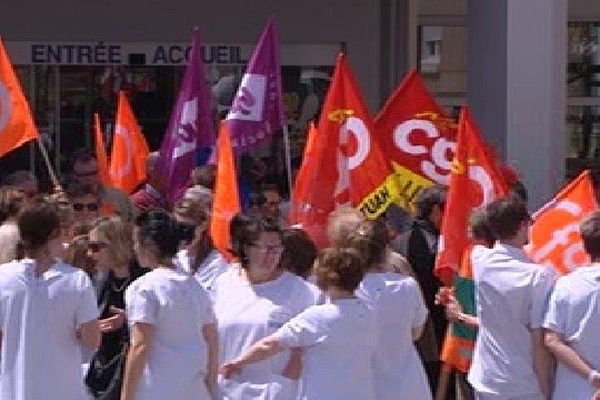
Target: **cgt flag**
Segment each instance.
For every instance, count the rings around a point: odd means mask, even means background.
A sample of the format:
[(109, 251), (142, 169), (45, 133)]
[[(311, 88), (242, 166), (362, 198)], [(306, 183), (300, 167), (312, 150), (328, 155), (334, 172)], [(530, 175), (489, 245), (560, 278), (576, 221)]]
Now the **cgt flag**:
[(146, 160), (149, 154), (149, 149), (140, 127), (136, 120), (130, 105), (123, 91), (120, 91), (118, 97), (118, 106), (112, 148), (110, 167), (110, 179), (113, 187), (117, 188), (128, 194), (132, 193), (135, 188), (146, 180)]
[(312, 148), (302, 168), (302, 178), (305, 179), (304, 196), (298, 198), (294, 209), (298, 224), (309, 233), (318, 246), (326, 245), (324, 233), (328, 215), (337, 208), (346, 207), (355, 207), (361, 210), (366, 217), (372, 219), (377, 218), (391, 203), (397, 191), (392, 169), (380, 148), (377, 136), (375, 136), (371, 118), (364, 103), (355, 80), (347, 64), (345, 56), (341, 54), (338, 58), (331, 85), (326, 96), (317, 130), (312, 136)]
[(456, 146), (456, 124), (436, 102), (432, 95), (427, 91), (421, 76), (416, 70), (412, 70), (403, 80), (396, 90), (390, 97), (375, 119), (375, 130), (380, 137), (382, 148), (391, 162), (398, 181), (399, 189), (397, 203), (406, 210), (412, 210), (415, 199), (421, 189), (436, 184), (447, 186), (450, 180), (451, 162)]
[(528, 255), (534, 262), (554, 267), (562, 274), (568, 273), (578, 266), (589, 264), (590, 260), (584, 249), (579, 230), (579, 224), (588, 214), (598, 209), (591, 177), (591, 172), (586, 170), (568, 184), (548, 203), (535, 213), (533, 217), (534, 221), (530, 228), (530, 242), (526, 248)]
[(0, 136), (3, 138), (0, 142), (0, 157), (19, 147), (30, 140), (39, 138), (39, 134), (30, 109), (21, 87), (0, 37)]
[(215, 144), (214, 123), (211, 114), (211, 109), (204, 74), (204, 66), (201, 60), (201, 48), (199, 31), (195, 28), (188, 64), (185, 70), (182, 84), (178, 98), (171, 114), (169, 124), (160, 149), (160, 161), (161, 186), (165, 188), (169, 202), (173, 204), (182, 196), (189, 181), (191, 172), (196, 166), (198, 152), (210, 153)]
[(284, 125), (283, 104), (280, 70), (278, 41), (275, 22), (272, 17), (268, 22), (250, 59), (247, 69), (243, 77), (230, 110), (226, 118), (229, 124), (232, 143), (237, 154), (240, 154), (262, 143), (274, 134), (282, 129)]

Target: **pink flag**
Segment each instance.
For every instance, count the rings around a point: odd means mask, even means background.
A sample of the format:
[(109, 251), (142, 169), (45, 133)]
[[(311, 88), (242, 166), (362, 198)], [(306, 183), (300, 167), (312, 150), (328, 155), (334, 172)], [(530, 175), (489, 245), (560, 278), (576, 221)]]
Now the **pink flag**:
[(268, 22), (253, 53), (230, 110), (226, 118), (230, 128), (232, 143), (236, 152), (240, 154), (262, 143), (276, 132), (282, 129), (284, 121), (278, 43), (275, 23), (272, 17)]

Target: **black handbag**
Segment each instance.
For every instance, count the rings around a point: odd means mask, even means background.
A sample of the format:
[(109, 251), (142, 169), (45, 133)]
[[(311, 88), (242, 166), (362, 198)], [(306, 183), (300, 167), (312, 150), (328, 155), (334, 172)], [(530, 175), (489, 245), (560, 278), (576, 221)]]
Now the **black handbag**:
[(120, 399), (124, 370), (128, 347), (128, 341), (124, 339), (121, 351), (115, 355), (111, 360), (102, 360), (103, 357), (98, 353), (92, 358), (88, 371), (85, 378), (85, 383), (93, 397), (98, 400), (118, 400)]

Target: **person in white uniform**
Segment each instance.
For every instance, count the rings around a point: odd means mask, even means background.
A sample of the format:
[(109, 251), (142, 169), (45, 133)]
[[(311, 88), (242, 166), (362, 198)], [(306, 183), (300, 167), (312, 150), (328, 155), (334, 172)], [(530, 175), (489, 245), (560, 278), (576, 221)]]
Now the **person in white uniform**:
[[(213, 295), (216, 316), (218, 321), (220, 345), (220, 365), (229, 362), (248, 350), (252, 344), (274, 332), (293, 317), (318, 301), (315, 289), (301, 278), (282, 269), (279, 262), (282, 249), (281, 232), (277, 223), (257, 215), (238, 214), (235, 218), (235, 233), (232, 237), (232, 248), (240, 262), (239, 266), (233, 266), (216, 280)], [(296, 394), (297, 380), (300, 373), (300, 356), (298, 352), (285, 351), (272, 358), (248, 367), (244, 372), (229, 379), (220, 377), (219, 382), (220, 398), (229, 400), (248, 399), (259, 400), (294, 399)]]
[(359, 224), (355, 230), (349, 234), (346, 246), (356, 249), (365, 259), (365, 276), (356, 292), (357, 296), (365, 301), (375, 310), (377, 318), (378, 337), (375, 367), (376, 399), (381, 400), (431, 400), (432, 396), (425, 370), (414, 343), (420, 336), (429, 313), (418, 284), (414, 278), (389, 271), (388, 258), (389, 251), (389, 235), (385, 224), (377, 222), (366, 221)]
[(214, 247), (208, 230), (210, 217), (209, 212), (204, 204), (199, 200), (195, 199), (186, 198), (181, 200), (175, 205), (173, 213), (181, 231), (183, 240), (182, 243), (183, 248), (177, 253), (177, 260), (184, 270), (193, 276), (204, 289), (211, 291), (217, 277), (226, 271), (229, 265), (227, 261)]
[(600, 309), (600, 212), (594, 212), (579, 225), (584, 248), (593, 262), (588, 266), (580, 267), (568, 274), (559, 278), (551, 297), (548, 311), (544, 323), (546, 329), (545, 342), (558, 361), (558, 364), (552, 398), (556, 400), (590, 400), (596, 390), (600, 389)]
[(491, 202), (486, 208), (487, 221), (492, 234), (496, 239), (494, 247), (473, 260), (473, 272), (475, 285), (477, 313), (479, 317), (479, 330), (468, 380), (474, 389), (476, 399), (542, 400), (549, 398), (551, 377), (551, 356), (544, 345), (542, 325), (547, 302), (551, 291), (555, 275), (553, 269), (538, 265), (530, 261), (522, 249), (528, 240), (528, 230), (531, 219), (524, 204), (516, 198), (508, 197)]
[(195, 279), (173, 263), (179, 240), (177, 223), (166, 213), (161, 211), (149, 211), (141, 214), (135, 221), (134, 234), (134, 249), (140, 265), (152, 270), (131, 284), (126, 291), (125, 299), (127, 316), (130, 327), (130, 346), (125, 369), (125, 377), (122, 390), (122, 400), (162, 400), (166, 399), (189, 400), (208, 400), (214, 392), (218, 363), (218, 338), (215, 320), (208, 294)]
[(373, 363), (375, 356), (377, 336), (377, 327), (375, 314), (366, 302), (356, 297), (354, 292), (359, 285), (364, 275), (364, 260), (355, 249), (329, 248), (321, 253), (315, 265), (317, 284), (329, 297), (330, 303), (312, 306), (286, 323), (274, 333), (261, 340), (235, 359), (221, 367), (221, 373), (226, 377), (233, 377), (242, 374), (252, 366), (276, 356), (286, 349), (301, 348), (303, 357), (302, 382), (303, 386), (299, 398), (303, 400), (324, 400), (341, 399), (372, 400), (379, 399), (375, 392)]
[(96, 303), (96, 297), (91, 281), (85, 272), (65, 264), (54, 257), (62, 251), (59, 218), (55, 208), (47, 204), (40, 203), (21, 213), (17, 221), (26, 258), (0, 266), (0, 338), (1, 346), (0, 369), (0, 399), (15, 400), (80, 400), (85, 397), (81, 364), (81, 345), (91, 350), (96, 350), (100, 342), (100, 333), (97, 320), (99, 313)]

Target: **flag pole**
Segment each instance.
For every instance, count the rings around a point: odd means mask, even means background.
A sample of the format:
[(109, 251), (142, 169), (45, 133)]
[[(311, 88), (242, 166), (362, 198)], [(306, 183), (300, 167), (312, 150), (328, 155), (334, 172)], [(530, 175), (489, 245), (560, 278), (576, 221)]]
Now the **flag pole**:
[(37, 143), (44, 160), (49, 174), (53, 184), (55, 188), (56, 188), (60, 187), (60, 183), (52, 166), (49, 157), (48, 153), (46, 148), (42, 142), (41, 138), (38, 136), (36, 140)]
[(287, 123), (284, 123), (283, 126), (285, 154), (285, 161), (287, 173), (288, 188), (289, 192), (289, 196), (290, 202), (292, 199), (292, 182), (291, 159), (291, 154), (289, 134), (289, 128)]

